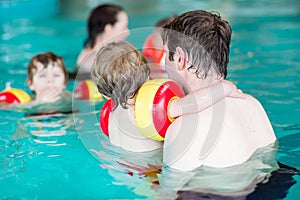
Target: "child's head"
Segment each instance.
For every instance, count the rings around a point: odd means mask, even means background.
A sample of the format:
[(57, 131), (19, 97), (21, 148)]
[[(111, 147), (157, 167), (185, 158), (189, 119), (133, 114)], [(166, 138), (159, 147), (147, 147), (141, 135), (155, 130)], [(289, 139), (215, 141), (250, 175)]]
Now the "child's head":
[(28, 65), (27, 76), (27, 83), (30, 89), (36, 93), (36, 96), (45, 90), (51, 88), (55, 88), (61, 91), (64, 89), (68, 81), (68, 74), (64, 63), (61, 57), (56, 55), (51, 52), (44, 53), (38, 54), (31, 59)]
[(150, 69), (145, 58), (143, 56), (134, 46), (129, 43), (125, 41), (119, 41), (110, 43), (103, 47), (98, 51), (92, 72), (92, 77), (95, 82), (100, 93), (108, 97), (113, 99), (116, 108), (120, 104), (123, 108), (127, 108), (128, 100), (134, 98), (138, 90), (144, 82), (148, 80), (150, 73)]

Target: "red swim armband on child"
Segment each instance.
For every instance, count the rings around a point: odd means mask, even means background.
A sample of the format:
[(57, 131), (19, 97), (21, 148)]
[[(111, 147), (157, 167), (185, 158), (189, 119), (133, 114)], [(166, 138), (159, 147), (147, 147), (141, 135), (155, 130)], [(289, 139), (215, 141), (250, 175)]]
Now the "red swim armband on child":
[(110, 99), (106, 101), (103, 106), (100, 113), (100, 126), (102, 130), (102, 131), (105, 135), (109, 136), (109, 132), (108, 128), (109, 124), (109, 120), (110, 112), (111, 112), (113, 107), (114, 107), (114, 103), (113, 103), (112, 99)]
[(0, 92), (0, 103), (8, 104), (15, 103), (19, 104), (26, 103), (30, 102), (31, 101), (31, 97), (24, 91), (20, 89), (12, 88), (8, 88), (10, 89), (5, 89), (4, 91)]
[(137, 93), (134, 110), (136, 125), (142, 135), (146, 137), (151, 139), (160, 141), (164, 140), (165, 135), (168, 127), (175, 119), (170, 118), (167, 113), (168, 113), (168, 108), (171, 101), (177, 98), (180, 98), (184, 96), (184, 93), (181, 87), (175, 82), (169, 79), (160, 78), (162, 79), (156, 79), (150, 80), (143, 84)]
[(76, 87), (75, 91), (76, 97), (82, 100), (100, 101), (103, 101), (103, 97), (99, 92), (95, 84), (92, 80), (85, 80), (80, 82), (79, 82), (77, 86)]

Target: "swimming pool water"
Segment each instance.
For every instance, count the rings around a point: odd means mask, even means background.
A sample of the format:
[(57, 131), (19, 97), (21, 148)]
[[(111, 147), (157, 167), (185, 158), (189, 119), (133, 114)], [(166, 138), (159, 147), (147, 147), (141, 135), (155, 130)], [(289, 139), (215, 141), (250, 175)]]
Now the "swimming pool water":
[[(167, 168), (163, 173), (154, 167), (161, 164), (161, 151), (145, 154), (131, 154), (112, 146), (104, 136), (99, 134), (98, 115), (103, 102), (98, 103), (79, 101), (74, 103), (79, 112), (72, 114), (64, 114), (53, 116), (44, 116), (26, 117), (24, 112), (18, 111), (0, 110), (0, 199), (7, 199), (121, 199), (168, 198), (175, 199), (177, 194), (172, 192), (171, 187), (177, 187), (174, 180), (187, 179), (195, 174), (190, 173), (173, 175)], [(178, 1), (163, 0), (147, 1), (118, 0), (110, 2), (121, 4), (128, 11), (131, 34), (128, 40), (140, 48), (145, 37), (151, 32), (151, 28), (160, 18), (194, 9), (203, 9), (220, 12), (222, 16), (230, 22), (233, 30), (228, 78), (237, 84), (243, 91), (256, 97), (263, 105), (269, 117), (279, 141), (277, 160), (289, 166), (300, 169), (300, 122), (299, 118), (300, 104), (300, 47), (300, 3), (296, 0), (287, 2), (278, 0), (249, 1), (241, 0), (226, 1), (216, 0), (208, 2), (204, 1)], [(20, 88), (30, 92), (25, 83), (27, 64), (32, 56), (39, 52), (52, 51), (62, 56), (69, 70), (73, 70), (76, 59), (85, 38), (85, 23), (89, 10), (94, 6), (104, 1), (88, 0), (84, 1), (46, 0), (44, 6), (35, 5), (34, 9), (14, 8), (14, 13), (8, 12), (13, 6), (4, 5), (5, 1), (0, 1), (0, 90), (4, 89), (6, 82), (11, 82), (13, 87)], [(300, 177), (295, 175), (296, 183), (290, 189), (284, 199), (297, 199), (300, 195)], [(161, 173), (170, 179), (158, 186), (155, 181)], [(70, 80), (67, 89), (73, 91), (74, 81)], [(233, 171), (229, 176), (234, 177)]]

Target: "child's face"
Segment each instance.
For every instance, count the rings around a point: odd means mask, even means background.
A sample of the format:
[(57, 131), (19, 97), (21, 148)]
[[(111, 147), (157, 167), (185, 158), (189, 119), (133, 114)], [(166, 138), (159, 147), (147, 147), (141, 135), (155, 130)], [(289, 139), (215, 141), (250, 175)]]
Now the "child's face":
[(34, 91), (35, 91), (36, 95), (43, 93), (43, 91), (55, 88), (57, 90), (60, 92), (64, 89), (66, 85), (65, 80), (65, 76), (62, 69), (60, 68), (56, 62), (54, 63), (49, 63), (47, 67), (44, 68), (42, 64), (39, 62), (37, 62), (36, 67), (37, 65), (37, 69), (34, 73), (33, 77), (32, 82), (28, 82), (29, 88)]

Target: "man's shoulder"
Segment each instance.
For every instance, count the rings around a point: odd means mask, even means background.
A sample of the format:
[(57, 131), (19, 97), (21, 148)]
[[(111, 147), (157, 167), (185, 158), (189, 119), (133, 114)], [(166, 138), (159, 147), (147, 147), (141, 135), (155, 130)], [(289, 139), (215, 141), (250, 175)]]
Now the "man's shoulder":
[(232, 98), (226, 97), (225, 100), (226, 102), (226, 106), (229, 106), (234, 108), (238, 108), (239, 106), (243, 106), (245, 110), (246, 109), (257, 108), (263, 109), (261, 102), (256, 98), (251, 95), (247, 94), (245, 94), (245, 98), (244, 99), (236, 98)]

